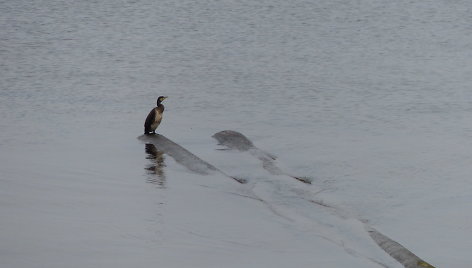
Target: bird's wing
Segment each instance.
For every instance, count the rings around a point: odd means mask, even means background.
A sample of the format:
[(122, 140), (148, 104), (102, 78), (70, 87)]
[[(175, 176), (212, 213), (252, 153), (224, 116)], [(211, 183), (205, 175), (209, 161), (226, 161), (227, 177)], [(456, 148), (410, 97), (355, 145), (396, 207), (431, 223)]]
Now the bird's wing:
[(147, 128), (149, 128), (153, 122), (155, 117), (155, 113), (156, 113), (155, 109), (152, 109), (149, 113), (145, 121), (144, 127)]

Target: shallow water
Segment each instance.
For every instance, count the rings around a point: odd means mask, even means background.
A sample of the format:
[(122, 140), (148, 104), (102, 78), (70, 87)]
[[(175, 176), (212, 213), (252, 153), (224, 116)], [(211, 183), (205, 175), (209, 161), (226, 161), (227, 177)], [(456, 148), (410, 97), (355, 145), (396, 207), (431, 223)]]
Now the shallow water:
[[(109, 236), (143, 236), (168, 228), (160, 206), (175, 189), (186, 188), (175, 182), (176, 178), (191, 177), (186, 169), (164, 156), (156, 173), (165, 175), (154, 176), (146, 146), (135, 138), (143, 133), (143, 120), (159, 95), (168, 95), (164, 120), (158, 130), (196, 155), (218, 167), (235, 170), (238, 165), (227, 161), (227, 155), (215, 152), (216, 145), (210, 136), (224, 129), (238, 130), (249, 137), (260, 148), (278, 156), (279, 164), (292, 175), (313, 177), (313, 183), (324, 190), (323, 198), (372, 223), (441, 268), (472, 264), (469, 257), (470, 240), (470, 169), (472, 92), (470, 88), (471, 4), (466, 1), (359, 1), (194, 1), (19, 1), (0, 3), (0, 212), (2, 216), (0, 233), (1, 259), (10, 267), (33, 267), (36, 259), (59, 267), (71, 260), (71, 252), (79, 251), (73, 259), (80, 260), (80, 250), (90, 245), (73, 234), (80, 233), (91, 239), (117, 221)], [(109, 255), (113, 256), (121, 240), (105, 241), (95, 245), (110, 245)], [(62, 245), (67, 249), (64, 260), (49, 256)], [(138, 255), (152, 263), (154, 257), (143, 249)], [(38, 253), (22, 263), (20, 259), (33, 252)], [(133, 249), (131, 242), (122, 248)], [(421, 230), (409, 231), (420, 224)], [(122, 257), (130, 261), (134, 254)], [(97, 265), (93, 258), (88, 265)]]

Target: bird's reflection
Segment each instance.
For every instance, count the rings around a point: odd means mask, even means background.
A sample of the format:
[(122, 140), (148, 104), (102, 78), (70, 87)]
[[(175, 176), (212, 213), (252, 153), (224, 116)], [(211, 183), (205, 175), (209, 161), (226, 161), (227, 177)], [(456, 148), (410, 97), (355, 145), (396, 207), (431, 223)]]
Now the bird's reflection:
[(154, 144), (148, 143), (145, 146), (145, 151), (147, 154), (146, 159), (149, 159), (151, 163), (145, 168), (148, 172), (148, 177), (147, 182), (157, 185), (160, 188), (166, 188), (166, 178), (164, 170), (165, 166), (165, 157), (163, 152), (158, 150)]

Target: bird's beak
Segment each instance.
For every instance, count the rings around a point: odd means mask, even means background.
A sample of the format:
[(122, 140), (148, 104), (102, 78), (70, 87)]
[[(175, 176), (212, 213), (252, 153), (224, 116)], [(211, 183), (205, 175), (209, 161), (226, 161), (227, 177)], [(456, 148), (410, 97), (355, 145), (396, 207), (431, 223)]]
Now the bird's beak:
[(168, 97), (169, 96), (164, 96), (164, 99), (167, 99)]

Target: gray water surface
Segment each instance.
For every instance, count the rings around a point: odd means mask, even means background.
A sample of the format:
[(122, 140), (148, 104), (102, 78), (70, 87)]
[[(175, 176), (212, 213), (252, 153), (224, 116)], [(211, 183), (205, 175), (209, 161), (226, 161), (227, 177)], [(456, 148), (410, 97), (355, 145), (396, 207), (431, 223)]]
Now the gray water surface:
[[(149, 165), (145, 146), (135, 140), (143, 131), (144, 119), (159, 95), (168, 95), (164, 119), (158, 131), (213, 164), (219, 165), (210, 136), (224, 129), (239, 130), (256, 142), (260, 148), (277, 154), (290, 173), (315, 177), (317, 182), (339, 194), (340, 203), (400, 234), (404, 227), (393, 215), (419, 210), (418, 217), (434, 223), (433, 214), (459, 219), (442, 225), (454, 230), (440, 239), (454, 254), (438, 255), (438, 242), (429, 233), (442, 233), (443, 229), (433, 226), (414, 235), (401, 237), (416, 249), (420, 240), (431, 246), (420, 254), (440, 266), (468, 264), (467, 241), (464, 237), (470, 210), (451, 215), (446, 208), (434, 213), (434, 204), (457, 203), (470, 195), (470, 151), (472, 98), (471, 81), (472, 31), (471, 2), (431, 0), (416, 3), (409, 1), (278, 1), (167, 1), (31, 1), (0, 1), (0, 216), (0, 259), (9, 267), (28, 267), (38, 259), (47, 264), (51, 252), (76, 244), (82, 250), (88, 245), (71, 234), (90, 231), (72, 223), (91, 215), (102, 215), (110, 206), (97, 189), (109, 189), (107, 196), (127, 196), (122, 201), (113, 200), (124, 207), (138, 199), (133, 216), (139, 226), (148, 214), (136, 208), (154, 208), (140, 191), (147, 191), (150, 181), (146, 169)], [(123, 219), (124, 211), (88, 222), (94, 231), (85, 237), (93, 237), (115, 219)], [(50, 240), (24, 232), (38, 233), (56, 227), (59, 234)], [(172, 180), (164, 167), (166, 187), (157, 192), (165, 194)], [(58, 258), (51, 267), (61, 267), (65, 262)], [(23, 264), (19, 259), (36, 251)], [(49, 215), (34, 225), (35, 219), (44, 214)], [(420, 207), (412, 208), (406, 200), (412, 200)], [(132, 230), (137, 226), (132, 219), (127, 226)], [(136, 193), (119, 194), (135, 188)], [(368, 189), (370, 199), (362, 199)], [(165, 203), (160, 195), (155, 203)], [(164, 165), (174, 164), (166, 157)], [(415, 186), (405, 190), (406, 183)]]

